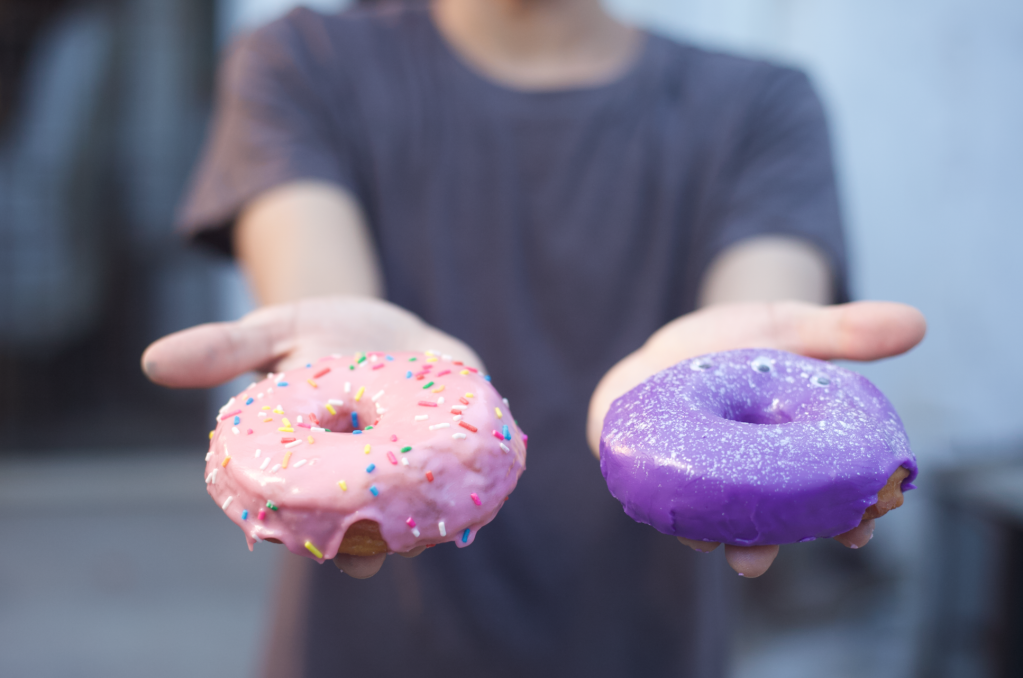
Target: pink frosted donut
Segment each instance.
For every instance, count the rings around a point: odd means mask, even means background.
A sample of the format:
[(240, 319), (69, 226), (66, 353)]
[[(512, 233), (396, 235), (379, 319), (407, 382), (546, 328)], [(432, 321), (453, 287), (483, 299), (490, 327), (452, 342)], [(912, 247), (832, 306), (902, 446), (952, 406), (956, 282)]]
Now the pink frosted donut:
[[(379, 525), (380, 551), (404, 552), (417, 547), (451, 541), (461, 548), (472, 542), (478, 529), (493, 520), (525, 468), (526, 437), (517, 427), (507, 404), (484, 376), (450, 357), (427, 353), (374, 353), (327, 357), (310, 366), (275, 375), (248, 387), (222, 407), (206, 459), (206, 481), (209, 494), (244, 532), (250, 549), (257, 540), (281, 541), (291, 551), (322, 561), (334, 557), (351, 526), (356, 525), (346, 545), (367, 525)], [(341, 552), (369, 555), (358, 548)]]

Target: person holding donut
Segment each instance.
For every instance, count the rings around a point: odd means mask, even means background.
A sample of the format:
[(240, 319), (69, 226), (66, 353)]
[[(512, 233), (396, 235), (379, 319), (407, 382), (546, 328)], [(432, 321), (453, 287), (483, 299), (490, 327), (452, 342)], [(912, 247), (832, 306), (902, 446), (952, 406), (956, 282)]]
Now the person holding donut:
[[(614, 20), (596, 0), (436, 0), (430, 4), (372, 5), (329, 16), (300, 9), (236, 42), (223, 64), (211, 136), (180, 221), (187, 234), (237, 255), (263, 307), (238, 321), (202, 326), (160, 340), (143, 355), (144, 370), (154, 382), (173, 387), (210, 387), (251, 370), (284, 371), (326, 356), (364, 351), (443, 351), (486, 369), (529, 437), (528, 469), (498, 517), (469, 549), (440, 548), (381, 569), (386, 556), (337, 556), (338, 571), (290, 557), (280, 579), (269, 675), (720, 676), (726, 670), (727, 628), (719, 570), (699, 554), (629, 518), (609, 493), (593, 456), (610, 402), (656, 372), (695, 355), (746, 347), (781, 349), (820, 359), (874, 360), (904, 352), (921, 340), (926, 327), (919, 311), (893, 302), (846, 302), (846, 263), (832, 161), (823, 110), (806, 76), (791, 69), (699, 49)], [(767, 570), (778, 547), (726, 545), (727, 562), (748, 578)]]

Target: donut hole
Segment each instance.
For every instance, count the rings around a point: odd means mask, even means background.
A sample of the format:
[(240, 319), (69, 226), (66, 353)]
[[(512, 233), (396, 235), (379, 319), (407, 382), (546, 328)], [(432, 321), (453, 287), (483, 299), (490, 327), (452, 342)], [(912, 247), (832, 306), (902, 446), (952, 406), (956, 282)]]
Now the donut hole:
[(731, 420), (745, 423), (761, 425), (776, 425), (788, 423), (793, 421), (793, 417), (783, 410), (779, 409), (775, 410), (751, 409), (739, 413)]
[(783, 405), (779, 399), (773, 399), (769, 401), (758, 401), (742, 403), (734, 403), (725, 407), (722, 417), (732, 421), (760, 425), (778, 425), (792, 422), (794, 418), (788, 409)]
[[(355, 403), (345, 401), (343, 405), (331, 405), (334, 410), (333, 414), (323, 406), (315, 413), (320, 426), (329, 430), (333, 433), (351, 433), (357, 430), (363, 430), (368, 426), (372, 425), (380, 418), (375, 412), (372, 403), (361, 402)], [(352, 418), (353, 412), (357, 417)]]

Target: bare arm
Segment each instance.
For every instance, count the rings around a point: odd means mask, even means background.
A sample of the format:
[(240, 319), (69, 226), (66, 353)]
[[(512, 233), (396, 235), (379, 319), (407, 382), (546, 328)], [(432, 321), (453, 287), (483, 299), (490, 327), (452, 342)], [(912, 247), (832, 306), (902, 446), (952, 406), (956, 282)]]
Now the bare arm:
[(340, 294), (382, 298), (384, 290), (379, 259), (363, 213), (355, 198), (339, 187), (321, 182), (302, 181), (285, 184), (269, 191), (252, 202), (239, 217), (235, 233), (236, 254), (253, 286), (261, 304), (268, 305), (294, 301), (308, 297)]
[(782, 236), (762, 236), (738, 242), (718, 255), (711, 263), (703, 278), (698, 300), (699, 307), (728, 303), (762, 301), (797, 300), (820, 304), (833, 302), (832, 273), (825, 257), (818, 249), (803, 240)]

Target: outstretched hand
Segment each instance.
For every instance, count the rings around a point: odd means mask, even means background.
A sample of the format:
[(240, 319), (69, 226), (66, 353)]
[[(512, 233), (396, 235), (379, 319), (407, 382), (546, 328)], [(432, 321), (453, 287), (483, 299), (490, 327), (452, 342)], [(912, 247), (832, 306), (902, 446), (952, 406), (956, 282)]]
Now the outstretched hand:
[[(824, 360), (841, 359), (865, 361), (899, 355), (921, 342), (926, 330), (925, 318), (917, 309), (903, 304), (887, 302), (857, 302), (833, 306), (821, 306), (793, 301), (731, 304), (709, 307), (686, 315), (662, 327), (641, 348), (618, 363), (604, 376), (591, 397), (587, 427), (587, 438), (592, 451), (599, 456), (599, 440), (604, 418), (614, 400), (656, 373), (688, 358), (708, 353), (743, 348), (773, 348)], [(757, 577), (766, 571), (778, 553), (778, 546), (725, 546), (727, 562), (742, 576)], [(848, 547), (857, 548), (866, 544), (872, 536), (874, 521), (868, 520), (836, 539)], [(708, 552), (717, 547), (717, 543), (678, 539), (698, 551)]]
[[(367, 297), (336, 296), (310, 299), (262, 308), (237, 321), (201, 325), (166, 336), (150, 345), (142, 356), (142, 370), (155, 383), (174, 388), (204, 388), (218, 385), (250, 371), (277, 372), (300, 366), (332, 353), (349, 353), (369, 349), (384, 351), (416, 351), (431, 350), (458, 356), (467, 364), (483, 369), (481, 361), (467, 345), (427, 324), (415, 315), (387, 302)], [(352, 577), (365, 578), (374, 575), (383, 564), (384, 555), (366, 557), (338, 555), (334, 563)], [(421, 548), (403, 555), (410, 557), (419, 554)]]

